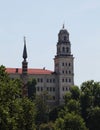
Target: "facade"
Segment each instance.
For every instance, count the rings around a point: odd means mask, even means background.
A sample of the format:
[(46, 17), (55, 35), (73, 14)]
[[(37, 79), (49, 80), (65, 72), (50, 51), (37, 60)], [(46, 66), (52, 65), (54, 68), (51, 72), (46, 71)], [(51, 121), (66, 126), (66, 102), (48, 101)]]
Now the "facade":
[(50, 97), (51, 97), (49, 101), (48, 99), (48, 103), (55, 105), (64, 103), (64, 96), (67, 90), (68, 91), (69, 91), (71, 86), (74, 85), (74, 58), (72, 54), (71, 53), (71, 44), (69, 40), (69, 35), (68, 31), (64, 28), (64, 24), (62, 28), (59, 32), (58, 34), (57, 51), (57, 52), (54, 58), (54, 71), (48, 70), (44, 68), (42, 69), (34, 69), (28, 68), (28, 62), (26, 61), (27, 57), (26, 41), (24, 37), (24, 42), (23, 59), (24, 59), (22, 63), (22, 68), (6, 68), (6, 70), (9, 74), (11, 78), (21, 78), (24, 84), (23, 88), (24, 94), (25, 95), (27, 96), (27, 88), (25, 85), (29, 79), (35, 78), (37, 82), (36, 89), (36, 94), (38, 95), (42, 93), (43, 92), (47, 92)]

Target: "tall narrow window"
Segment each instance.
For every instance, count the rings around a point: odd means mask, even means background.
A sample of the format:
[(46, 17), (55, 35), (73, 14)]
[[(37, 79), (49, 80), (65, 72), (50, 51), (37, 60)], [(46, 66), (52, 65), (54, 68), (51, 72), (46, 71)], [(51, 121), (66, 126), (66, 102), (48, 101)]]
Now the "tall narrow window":
[(67, 54), (69, 51), (69, 47), (67, 47), (66, 50)]
[(69, 82), (71, 82), (71, 79), (69, 77)]
[(62, 74), (64, 74), (64, 70), (62, 70)]
[(62, 66), (64, 66), (64, 63), (62, 63)]
[(63, 77), (62, 82), (64, 82), (64, 78)]
[(65, 37), (67, 36), (64, 36), (64, 40), (65, 42), (67, 38)]
[(71, 63), (69, 63), (69, 66), (71, 66)]
[(63, 46), (62, 51), (65, 52), (65, 47), (64, 48)]

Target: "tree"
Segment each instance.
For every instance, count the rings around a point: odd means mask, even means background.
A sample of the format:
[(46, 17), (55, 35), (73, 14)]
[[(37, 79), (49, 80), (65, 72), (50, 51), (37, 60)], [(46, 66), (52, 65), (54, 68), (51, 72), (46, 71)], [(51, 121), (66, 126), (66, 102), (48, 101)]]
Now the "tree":
[(66, 106), (68, 110), (68, 112), (75, 112), (77, 114), (81, 114), (81, 111), (80, 102), (73, 99), (71, 99), (67, 104), (67, 106)]
[(39, 130), (55, 130), (55, 126), (53, 122), (47, 122), (49, 123), (44, 123), (40, 125)]
[(37, 113), (36, 116), (36, 121), (35, 119), (37, 126), (38, 126), (43, 123), (47, 123), (49, 119), (49, 108), (47, 104), (47, 102), (48, 94), (45, 92), (41, 93), (41, 94), (36, 96), (35, 100), (36, 112)]
[(36, 110), (35, 112), (35, 107), (34, 103), (30, 100), (26, 98), (23, 98), (21, 94), (23, 93), (21, 91), (22, 85), (21, 81), (17, 79), (13, 79), (9, 78), (9, 76), (6, 72), (6, 70), (4, 66), (0, 66), (0, 129), (3, 130), (27, 130), (29, 128), (30, 130), (34, 130), (32, 129), (35, 128), (35, 123), (34, 118), (35, 120), (35, 116)]
[(59, 116), (59, 115), (61, 112), (61, 110), (63, 115), (63, 109), (65, 112), (64, 107), (63, 105), (59, 105), (59, 106), (52, 108), (49, 113), (49, 121), (55, 121)]
[(99, 106), (100, 108), (100, 82), (94, 82), (94, 80), (90, 80), (92, 81), (83, 82), (81, 86), (81, 95), (80, 100), (82, 112), (82, 115), (86, 122), (87, 122), (88, 110), (90, 108), (94, 108), (92, 107)]
[(100, 130), (100, 123), (99, 125), (100, 121), (100, 107), (93, 107), (95, 108), (91, 108), (88, 110), (88, 114), (87, 119), (88, 117), (87, 121), (87, 125), (89, 129), (90, 130)]
[(80, 98), (80, 90), (78, 86), (72, 86), (70, 89), (70, 91), (66, 92), (64, 99), (65, 100), (65, 104), (66, 104), (70, 101), (68, 100), (74, 99), (75, 100), (79, 100)]
[(62, 118), (58, 118), (55, 123), (56, 129), (57, 130), (87, 130), (86, 125), (85, 127), (85, 123), (81, 116), (74, 113), (68, 113)]
[(28, 88), (28, 97), (33, 100), (35, 99), (36, 93), (36, 80), (34, 79), (30, 79), (32, 80), (29, 80), (27, 84)]
[(64, 97), (65, 103), (66, 105), (69, 101), (70, 100), (72, 99), (72, 94), (69, 90), (68, 93), (67, 91)]
[(72, 86), (70, 89), (72, 99), (77, 100), (79, 100), (80, 96), (80, 90), (78, 86)]
[(35, 104), (30, 100), (27, 98), (23, 98), (20, 100), (20, 104), (22, 108), (21, 112), (19, 116), (19, 118), (17, 118), (18, 130), (21, 130), (19, 129), (24, 130), (35, 130), (36, 126), (35, 124), (36, 110)]

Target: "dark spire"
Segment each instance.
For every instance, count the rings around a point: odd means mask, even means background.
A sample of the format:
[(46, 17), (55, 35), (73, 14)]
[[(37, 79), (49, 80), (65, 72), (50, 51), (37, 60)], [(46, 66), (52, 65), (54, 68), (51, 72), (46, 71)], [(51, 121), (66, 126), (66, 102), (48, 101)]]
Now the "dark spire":
[(23, 57), (25, 61), (27, 57), (27, 53), (26, 44), (26, 38), (24, 36), (24, 43), (23, 56)]
[(65, 27), (64, 23), (62, 29), (66, 28)]

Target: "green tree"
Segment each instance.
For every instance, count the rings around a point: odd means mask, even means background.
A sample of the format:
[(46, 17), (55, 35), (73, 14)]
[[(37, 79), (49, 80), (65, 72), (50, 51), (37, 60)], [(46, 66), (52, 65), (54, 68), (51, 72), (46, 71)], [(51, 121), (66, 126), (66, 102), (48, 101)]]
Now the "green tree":
[(21, 91), (22, 85), (21, 81), (17, 79), (13, 79), (9, 78), (9, 76), (6, 72), (6, 70), (4, 66), (0, 66), (0, 129), (3, 130), (27, 130), (29, 128), (30, 130), (34, 130), (35, 128), (35, 120), (34, 122), (35, 117), (35, 113), (36, 113), (34, 104), (33, 103), (33, 102), (26, 98), (24, 98), (21, 96), (22, 92)]
[(35, 99), (36, 95), (36, 80), (34, 79), (30, 79), (32, 80), (29, 80), (27, 84), (28, 88), (28, 97), (33, 100)]
[(79, 100), (80, 96), (80, 90), (78, 86), (72, 86), (70, 89), (71, 94), (71, 98), (75, 100)]
[(68, 112), (74, 112), (78, 114), (81, 114), (81, 111), (80, 102), (73, 99), (71, 99), (67, 104), (67, 106), (66, 106), (68, 110)]
[(36, 109), (35, 105), (32, 101), (27, 98), (23, 98), (20, 100), (20, 104), (22, 108), (20, 112), (21, 112), (19, 116), (19, 118), (17, 118), (17, 124), (18, 126), (17, 125), (18, 129), (19, 130), (19, 129), (24, 130), (35, 130), (36, 126), (35, 125)]
[(94, 80), (90, 80), (92, 81), (83, 82), (81, 86), (81, 96), (80, 100), (81, 104), (82, 114), (83, 117), (86, 121), (87, 123), (88, 109), (92, 108), (96, 106), (99, 106), (100, 108), (100, 82), (94, 82)]
[(67, 104), (69, 101), (70, 100), (72, 99), (72, 94), (69, 90), (68, 93), (67, 91), (64, 97), (65, 104)]
[(87, 125), (89, 129), (90, 130), (100, 130), (100, 123), (99, 125), (100, 121), (100, 107), (93, 107), (95, 108), (91, 108), (88, 110), (88, 114), (87, 119), (88, 117), (87, 121)]
[(87, 130), (86, 125), (85, 127), (85, 123), (81, 116), (74, 113), (68, 113), (62, 118), (58, 118), (55, 123), (56, 129), (57, 130)]
[(70, 101), (68, 100), (75, 99), (73, 100), (78, 100), (79, 102), (80, 96), (80, 90), (78, 86), (72, 86), (70, 89), (70, 91), (67, 91), (64, 97), (65, 103), (66, 104)]
[(44, 123), (40, 125), (39, 130), (55, 130), (55, 126), (53, 122), (47, 122), (49, 123)]
[(36, 121), (35, 119), (37, 126), (38, 126), (43, 123), (47, 123), (49, 119), (49, 108), (47, 104), (48, 94), (45, 92), (42, 93), (36, 96), (35, 100), (36, 112), (37, 113), (36, 116)]

